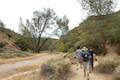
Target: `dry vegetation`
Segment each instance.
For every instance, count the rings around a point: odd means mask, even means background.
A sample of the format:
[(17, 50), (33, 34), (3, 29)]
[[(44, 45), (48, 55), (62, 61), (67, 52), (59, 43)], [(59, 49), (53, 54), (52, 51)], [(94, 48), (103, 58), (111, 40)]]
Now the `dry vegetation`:
[(120, 65), (115, 69), (114, 74), (114, 80), (120, 80)]
[(111, 58), (113, 57), (109, 58), (108, 60), (108, 58), (101, 60), (99, 60), (99, 64), (100, 65), (96, 66), (96, 71), (104, 74), (108, 74), (112, 76), (113, 78), (113, 80), (120, 80), (120, 57)]
[(18, 61), (28, 60), (34, 58), (36, 56), (33, 54), (28, 55), (30, 56), (21, 57), (17, 58), (19, 57), (12, 58), (8, 59), (10, 58), (5, 59), (7, 58), (1, 58), (0, 61), (0, 66), (1, 64), (14, 63)]
[(40, 68), (40, 66), (38, 65), (34, 65), (30, 66), (26, 66), (21, 68), (16, 68), (16, 72), (18, 73), (21, 72), (25, 72), (34, 70)]
[(96, 68), (97, 71), (101, 73), (113, 73), (115, 69), (120, 63), (119, 61), (109, 60), (105, 61), (103, 61), (99, 63), (99, 64)]
[(19, 76), (14, 76), (13, 78), (7, 79), (10, 80), (41, 80), (40, 74), (40, 70), (36, 70), (38, 71), (35, 70), (33, 71), (32, 71), (18, 75)]
[(69, 72), (70, 67), (69, 63), (68, 63), (63, 60), (60, 59), (56, 60), (51, 60), (47, 62), (47, 63), (42, 65), (41, 70), (41, 74), (44, 78), (44, 80), (67, 80), (67, 75)]

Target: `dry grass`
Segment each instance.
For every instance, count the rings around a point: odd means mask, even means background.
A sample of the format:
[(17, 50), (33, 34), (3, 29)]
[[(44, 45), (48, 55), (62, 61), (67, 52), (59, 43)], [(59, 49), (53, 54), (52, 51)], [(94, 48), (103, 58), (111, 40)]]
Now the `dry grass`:
[(40, 71), (35, 71), (31, 72), (30, 73), (28, 72), (27, 74), (23, 74), (18, 76), (15, 76), (12, 78), (8, 80), (41, 80), (40, 73)]
[(69, 72), (70, 68), (70, 64), (66, 62), (62, 59), (58, 59), (56, 60), (49, 60), (47, 63), (42, 65), (41, 68), (41, 75), (45, 78), (42, 80), (67, 80), (67, 76)]
[(118, 67), (120, 63), (120, 61), (119, 57), (114, 57), (116, 58), (106, 58), (102, 59), (98, 58), (100, 59), (99, 62), (99, 63), (96, 67), (96, 71), (102, 73), (108, 73), (106, 74), (111, 73), (113, 73), (116, 67)]
[(31, 57), (30, 55), (29, 57), (23, 58), (17, 58), (5, 59), (0, 59), (0, 66), (1, 64), (14, 63), (20, 61), (32, 59), (33, 57), (34, 56)]
[(22, 57), (20, 58), (17, 57), (17, 58), (4, 59), (0, 59), (0, 66), (1, 64), (14, 63), (20, 61), (27, 60), (31, 60), (31, 59), (39, 57), (47, 54), (47, 53), (42, 54), (44, 53), (40, 54), (30, 54), (30, 56), (23, 57), (22, 59)]
[(114, 74), (114, 80), (120, 80), (120, 65), (115, 69)]
[(38, 65), (34, 65), (30, 66), (27, 66), (20, 68), (15, 69), (15, 70), (17, 73), (21, 72), (25, 72), (33, 70), (40, 68), (40, 66)]

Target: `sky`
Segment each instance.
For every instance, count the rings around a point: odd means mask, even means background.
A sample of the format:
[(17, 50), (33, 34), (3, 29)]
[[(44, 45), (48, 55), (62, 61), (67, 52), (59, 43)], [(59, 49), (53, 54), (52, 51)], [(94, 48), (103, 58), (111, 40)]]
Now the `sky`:
[[(11, 29), (12, 30), (16, 31), (14, 32), (19, 32), (19, 21), (20, 17), (22, 18), (25, 23), (26, 18), (27, 19), (30, 19), (32, 17), (32, 13), (37, 10), (40, 11), (44, 8), (49, 8), (47, 7), (54, 9), (54, 10), (58, 16), (63, 17), (61, 16), (66, 15), (70, 21), (69, 26), (70, 29), (73, 29), (75, 27), (86, 18), (87, 14), (83, 11), (80, 5), (77, 1), (78, 0), (0, 0), (0, 20), (2, 20), (5, 25), (6, 23), (6, 27)], [(118, 0), (117, 5), (118, 3), (116, 10), (116, 11), (120, 10), (120, 0)]]

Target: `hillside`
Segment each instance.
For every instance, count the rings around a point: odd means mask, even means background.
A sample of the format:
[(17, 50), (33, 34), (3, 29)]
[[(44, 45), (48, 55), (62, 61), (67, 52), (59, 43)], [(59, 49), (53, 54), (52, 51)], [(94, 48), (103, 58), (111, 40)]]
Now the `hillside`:
[(6, 58), (4, 59), (9, 58), (22, 57), (29, 56), (29, 53), (25, 52), (24, 53), (20, 47), (18, 47), (18, 46), (15, 42), (22, 36), (18, 34), (13, 31), (9, 30), (11, 29), (5, 29), (7, 28), (0, 27), (0, 60), (2, 58)]
[[(82, 47), (85, 46), (89, 47), (94, 48), (97, 53), (101, 53), (106, 51), (108, 51), (104, 49), (106, 48), (102, 46), (105, 45), (115, 45), (119, 48), (115, 51), (120, 52), (119, 49), (120, 43), (119, 45), (120, 41), (120, 34), (119, 36), (120, 32), (120, 11), (109, 15), (104, 16), (103, 15), (101, 20), (96, 19), (99, 17), (93, 16), (89, 17), (85, 20), (78, 26), (72, 30), (65, 36), (64, 36), (63, 40), (65, 44), (67, 51), (72, 51), (70, 50), (74, 51), (78, 46)], [(104, 45), (103, 43), (104, 40)]]
[(8, 37), (14, 40), (15, 39), (17, 39), (23, 36), (19, 35), (21, 34), (16, 33), (13, 31), (9, 29), (2, 27), (0, 27), (0, 31)]
[(11, 40), (9, 40), (9, 39), (6, 35), (1, 32), (0, 33), (0, 43), (6, 44), (5, 45), (4, 49), (5, 51), (8, 50), (20, 50), (20, 48)]
[[(33, 44), (27, 40), (32, 38), (24, 37), (24, 36), (14, 32), (14, 31), (11, 30), (3, 27), (0, 27), (0, 42), (2, 42), (6, 44), (6, 46), (1, 50), (5, 51), (14, 50), (12, 51), (16, 50), (14, 51), (19, 50), (24, 50), (22, 51), (32, 50), (32, 47), (30, 46), (34, 46), (30, 44)], [(57, 39), (55, 39), (51, 38), (51, 40), (50, 38), (42, 48), (42, 50), (45, 50), (43, 51), (48, 50), (54, 50), (54, 45), (57, 41)], [(43, 37), (42, 39), (44, 39)]]

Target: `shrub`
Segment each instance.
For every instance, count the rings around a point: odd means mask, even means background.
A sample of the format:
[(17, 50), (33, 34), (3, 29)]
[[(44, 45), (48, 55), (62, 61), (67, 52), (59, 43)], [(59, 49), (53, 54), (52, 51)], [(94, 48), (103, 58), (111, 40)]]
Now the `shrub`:
[(72, 49), (71, 47), (68, 51), (68, 53), (73, 53), (74, 51), (73, 47)]
[(120, 65), (115, 69), (114, 76), (114, 80), (120, 80)]
[(47, 63), (42, 65), (41, 70), (41, 75), (47, 79), (45, 80), (66, 80), (67, 79), (67, 75), (69, 71), (70, 66), (69, 65), (69, 64), (62, 60), (58, 60), (60, 59), (56, 60), (51, 60), (47, 62)]
[(112, 73), (115, 69), (120, 63), (119, 61), (108, 60), (106, 61), (101, 61), (97, 67), (96, 68), (97, 71), (101, 73)]
[(0, 42), (0, 48), (1, 48), (5, 47), (6, 43)]
[(12, 36), (11, 34), (5, 34), (8, 36), (9, 40)]
[(17, 46), (21, 48), (21, 50), (26, 51), (27, 50), (29, 45), (28, 45), (26, 40), (23, 38), (19, 38), (15, 43)]
[(106, 34), (108, 39), (110, 43), (119, 43), (120, 41), (120, 37), (119, 32), (120, 34), (120, 28), (118, 27), (113, 27), (112, 29), (111, 27), (109, 31), (108, 29)]

